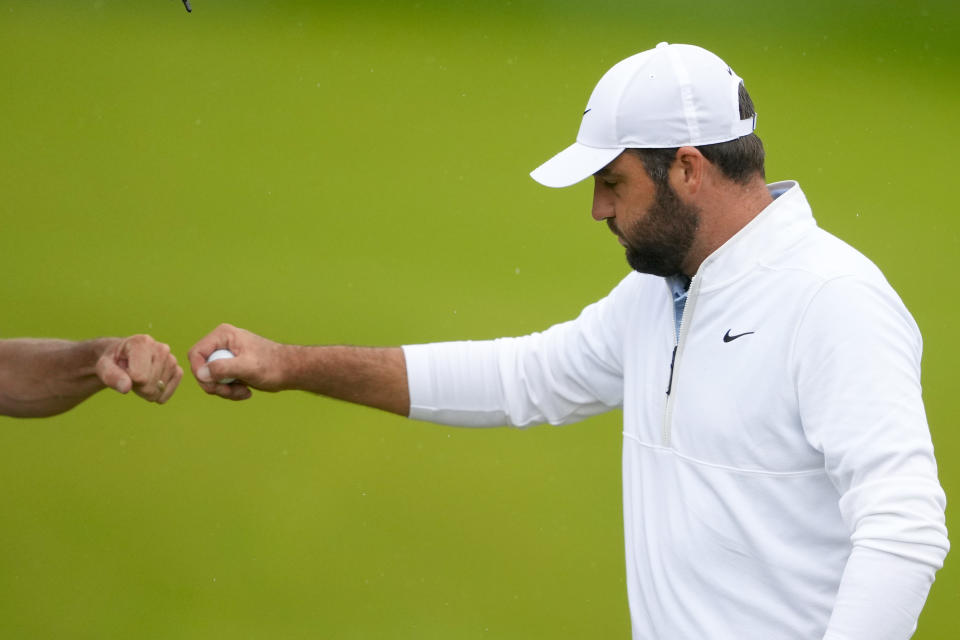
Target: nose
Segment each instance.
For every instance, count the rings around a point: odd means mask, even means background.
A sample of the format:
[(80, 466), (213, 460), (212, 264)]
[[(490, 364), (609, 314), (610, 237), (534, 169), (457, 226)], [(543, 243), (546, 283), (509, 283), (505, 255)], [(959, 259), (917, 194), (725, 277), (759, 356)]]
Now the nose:
[(594, 177), (594, 190), (591, 216), (596, 220), (601, 221), (614, 217), (615, 213), (612, 188), (597, 177)]

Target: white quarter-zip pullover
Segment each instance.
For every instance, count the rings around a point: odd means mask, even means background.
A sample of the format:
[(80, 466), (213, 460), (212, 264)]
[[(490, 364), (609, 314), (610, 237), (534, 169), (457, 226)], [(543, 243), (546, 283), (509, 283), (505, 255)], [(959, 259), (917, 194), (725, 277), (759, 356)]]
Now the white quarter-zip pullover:
[(704, 262), (691, 282), (678, 333), (673, 297), (663, 278), (631, 272), (607, 297), (585, 308), (579, 318), (522, 338), (405, 346), (413, 418), (462, 426), (565, 424), (618, 407), (623, 409), (623, 482), (627, 583), (635, 640), (810, 640), (905, 640), (912, 632), (934, 576), (949, 547), (944, 520), (945, 496), (940, 486), (920, 388), (921, 337), (913, 319), (879, 270), (859, 252), (817, 227), (799, 185), (789, 181), (769, 186), (777, 199)]

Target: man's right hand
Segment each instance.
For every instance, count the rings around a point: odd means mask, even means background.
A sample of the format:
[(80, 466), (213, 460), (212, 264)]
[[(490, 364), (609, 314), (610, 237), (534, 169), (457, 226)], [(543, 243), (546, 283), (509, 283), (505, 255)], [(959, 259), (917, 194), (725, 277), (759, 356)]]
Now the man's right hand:
[[(188, 353), (190, 367), (201, 388), (208, 393), (234, 400), (243, 400), (251, 397), (251, 388), (271, 392), (285, 389), (284, 383), (290, 364), (288, 351), (297, 347), (281, 344), (229, 324), (221, 324), (195, 344)], [(207, 363), (207, 358), (217, 349), (227, 349), (236, 357), (222, 359)], [(234, 382), (226, 384), (217, 381), (233, 378)]]
[[(410, 402), (404, 354), (400, 347), (306, 346), (278, 343), (228, 324), (222, 324), (194, 345), (188, 355), (192, 372), (206, 393), (234, 400), (243, 400), (251, 397), (251, 388), (266, 391), (300, 390), (380, 409), (405, 416), (409, 414)], [(217, 349), (228, 349), (235, 357), (206, 362), (208, 357)], [(226, 379), (235, 379), (229, 385), (217, 381)]]

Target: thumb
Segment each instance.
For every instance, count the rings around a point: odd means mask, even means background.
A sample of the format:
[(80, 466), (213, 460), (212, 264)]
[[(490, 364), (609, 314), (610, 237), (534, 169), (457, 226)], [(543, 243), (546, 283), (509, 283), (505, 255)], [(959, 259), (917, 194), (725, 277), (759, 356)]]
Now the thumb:
[(198, 370), (197, 375), (198, 379), (204, 382), (216, 382), (222, 384), (229, 384), (239, 377), (235, 358), (226, 358), (219, 360), (215, 360), (205, 365)]
[(127, 372), (114, 362), (112, 358), (106, 357), (102, 357), (97, 364), (97, 374), (101, 381), (108, 387), (112, 388), (120, 393), (125, 394), (131, 390), (132, 386), (132, 381)]

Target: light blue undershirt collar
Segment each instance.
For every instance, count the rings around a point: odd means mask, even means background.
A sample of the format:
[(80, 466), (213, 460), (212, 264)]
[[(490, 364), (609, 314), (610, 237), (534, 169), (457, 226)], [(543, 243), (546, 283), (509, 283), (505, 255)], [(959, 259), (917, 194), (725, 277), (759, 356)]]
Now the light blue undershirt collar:
[(667, 284), (670, 289), (673, 299), (675, 314), (675, 326), (676, 330), (675, 337), (678, 341), (681, 320), (687, 298), (690, 278), (684, 275), (673, 275), (665, 278)]

